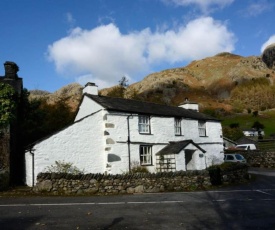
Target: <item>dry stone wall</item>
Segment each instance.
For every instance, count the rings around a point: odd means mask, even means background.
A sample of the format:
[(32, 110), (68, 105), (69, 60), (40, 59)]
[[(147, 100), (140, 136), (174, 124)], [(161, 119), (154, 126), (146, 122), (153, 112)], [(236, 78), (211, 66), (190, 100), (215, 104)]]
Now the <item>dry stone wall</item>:
[(251, 167), (270, 168), (275, 168), (275, 152), (267, 151), (240, 151), (242, 152), (238, 152), (246, 158), (247, 162)]
[[(37, 183), (33, 190), (34, 192), (51, 194), (52, 195), (107, 195), (122, 194), (145, 193), (152, 193), (167, 192), (186, 191), (201, 190), (209, 188), (211, 184), (209, 173), (206, 169), (201, 171), (189, 171), (167, 172), (153, 174), (149, 173), (143, 174), (108, 175), (100, 174), (73, 175), (71, 174), (40, 173), (37, 178)], [(247, 168), (245, 167), (239, 169), (233, 173), (231, 172), (222, 172), (221, 176), (223, 181), (228, 184), (233, 183), (238, 183), (243, 181), (247, 174)]]
[(197, 189), (202, 189), (210, 186), (211, 184), (207, 171), (190, 171), (186, 172), (182, 171), (180, 172), (175, 172), (151, 174), (150, 173), (136, 174), (115, 175), (93, 174), (79, 175), (42, 173), (38, 175), (36, 187), (34, 187), (34, 191), (41, 192), (47, 192), (54, 195), (64, 194), (67, 195), (75, 194), (79, 195), (86, 194), (94, 194), (101, 195), (145, 193), (172, 191), (185, 191)]

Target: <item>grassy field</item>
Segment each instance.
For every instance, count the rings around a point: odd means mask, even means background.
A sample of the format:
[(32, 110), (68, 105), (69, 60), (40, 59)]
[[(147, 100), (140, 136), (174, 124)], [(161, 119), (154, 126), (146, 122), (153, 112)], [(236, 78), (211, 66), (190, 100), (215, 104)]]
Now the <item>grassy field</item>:
[(275, 110), (269, 110), (271, 111), (260, 112), (258, 116), (256, 116), (256, 117), (251, 114), (237, 114), (222, 118), (222, 125), (224, 126), (228, 126), (233, 123), (238, 123), (240, 128), (243, 129), (250, 129), (253, 125), (255, 121), (257, 121), (264, 125), (265, 139), (267, 139), (270, 135), (271, 134), (275, 134)]

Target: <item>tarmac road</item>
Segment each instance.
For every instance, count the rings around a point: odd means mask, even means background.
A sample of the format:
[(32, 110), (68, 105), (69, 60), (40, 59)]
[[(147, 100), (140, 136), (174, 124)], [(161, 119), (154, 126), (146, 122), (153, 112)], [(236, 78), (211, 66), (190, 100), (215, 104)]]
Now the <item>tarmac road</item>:
[(0, 230), (13, 229), (19, 230), (24, 229), (109, 229), (185, 229), (189, 230), (200, 229), (275, 229), (275, 172), (251, 169), (250, 172), (256, 174), (256, 180), (248, 184), (229, 188), (224, 188), (214, 191), (150, 194), (114, 196), (68, 197), (0, 197)]

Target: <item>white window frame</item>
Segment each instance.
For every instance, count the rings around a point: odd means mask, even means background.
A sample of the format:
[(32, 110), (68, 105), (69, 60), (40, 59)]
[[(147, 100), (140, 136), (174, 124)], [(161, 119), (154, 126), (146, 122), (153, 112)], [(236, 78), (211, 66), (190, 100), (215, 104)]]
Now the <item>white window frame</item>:
[(204, 137), (206, 136), (206, 122), (204, 121), (198, 121), (199, 136)]
[(179, 118), (174, 118), (174, 125), (175, 135), (178, 136), (182, 135), (181, 124), (181, 119)]
[(140, 165), (152, 165), (152, 145), (140, 145), (139, 151), (140, 159)]
[(138, 117), (138, 127), (139, 133), (151, 134), (149, 133), (151, 133), (150, 124), (150, 118), (149, 116), (141, 115), (139, 116)]

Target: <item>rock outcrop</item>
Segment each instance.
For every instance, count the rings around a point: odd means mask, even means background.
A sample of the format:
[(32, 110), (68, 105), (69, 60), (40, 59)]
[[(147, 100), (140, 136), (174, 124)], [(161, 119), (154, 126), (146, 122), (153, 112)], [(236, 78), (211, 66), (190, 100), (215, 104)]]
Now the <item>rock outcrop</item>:
[(271, 69), (275, 69), (275, 43), (272, 44), (266, 47), (264, 51), (263, 50), (262, 58), (263, 62), (267, 65), (267, 67)]

